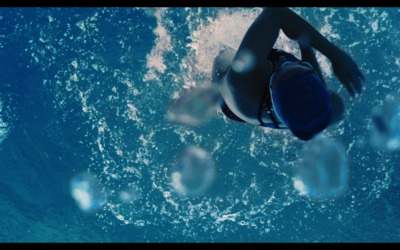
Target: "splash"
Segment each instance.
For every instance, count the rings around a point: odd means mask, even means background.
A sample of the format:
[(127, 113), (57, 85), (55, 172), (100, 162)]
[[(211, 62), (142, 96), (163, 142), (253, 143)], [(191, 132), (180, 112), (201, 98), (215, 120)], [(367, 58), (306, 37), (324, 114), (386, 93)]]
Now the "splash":
[(164, 54), (172, 50), (171, 41), (171, 36), (169, 35), (164, 23), (165, 18), (164, 15), (167, 8), (159, 8), (155, 9), (145, 9), (147, 15), (149, 12), (156, 17), (157, 23), (158, 24), (154, 31), (155, 36), (156, 34), (155, 45), (151, 53), (147, 57), (147, 65), (148, 71), (144, 77), (144, 81), (157, 80), (159, 81), (159, 78), (157, 76), (158, 73), (164, 73), (167, 68), (164, 61)]

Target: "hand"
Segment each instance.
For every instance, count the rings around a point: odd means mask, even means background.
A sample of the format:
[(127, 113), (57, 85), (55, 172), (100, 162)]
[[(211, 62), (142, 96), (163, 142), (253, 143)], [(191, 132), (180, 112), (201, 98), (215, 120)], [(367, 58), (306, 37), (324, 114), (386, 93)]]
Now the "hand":
[(362, 88), (362, 84), (365, 80), (364, 76), (363, 76), (358, 67), (351, 57), (346, 53), (339, 49), (335, 53), (335, 57), (331, 60), (334, 73), (343, 85), (344, 85), (351, 96), (354, 97), (356, 93), (359, 94)]

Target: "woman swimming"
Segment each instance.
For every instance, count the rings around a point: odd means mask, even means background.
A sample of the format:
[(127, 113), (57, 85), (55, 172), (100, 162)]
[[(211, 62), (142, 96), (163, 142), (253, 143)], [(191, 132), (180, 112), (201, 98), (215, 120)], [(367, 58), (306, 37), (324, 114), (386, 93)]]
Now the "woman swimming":
[[(364, 77), (351, 57), (325, 38), (307, 22), (288, 8), (265, 8), (248, 29), (237, 51), (229, 48), (222, 50), (213, 63), (213, 82), (217, 83), (223, 100), (221, 106), (223, 113), (230, 118), (239, 122), (245, 122), (253, 125), (283, 129), (288, 129), (298, 138), (302, 140), (309, 140), (329, 126), (342, 119), (344, 111), (344, 105), (338, 94), (328, 90), (322, 75), (314, 53), (313, 48), (317, 49), (331, 61), (335, 75), (346, 88), (352, 97), (361, 92)], [(272, 48), (279, 34), (280, 29), (291, 39), (298, 41), (301, 52), (301, 60), (286, 52)]]

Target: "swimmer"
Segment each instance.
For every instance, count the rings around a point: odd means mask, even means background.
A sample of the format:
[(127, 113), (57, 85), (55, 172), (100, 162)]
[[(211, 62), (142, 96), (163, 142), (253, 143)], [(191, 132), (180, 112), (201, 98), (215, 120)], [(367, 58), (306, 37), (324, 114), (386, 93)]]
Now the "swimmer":
[[(293, 135), (302, 140), (308, 141), (328, 127), (336, 123), (344, 118), (344, 105), (340, 96), (328, 89), (322, 75), (313, 49), (318, 50), (330, 60), (335, 75), (344, 86), (352, 97), (361, 92), (364, 78), (353, 59), (346, 53), (330, 42), (307, 22), (288, 8), (265, 8), (248, 29), (237, 51), (230, 48), (223, 49), (214, 60), (212, 81), (217, 84), (222, 98), (221, 109), (226, 116), (238, 122), (244, 122), (252, 125), (280, 129), (289, 129)], [(279, 34), (280, 28), (291, 40), (297, 40), (301, 53), (301, 60), (284, 51), (273, 48)]]

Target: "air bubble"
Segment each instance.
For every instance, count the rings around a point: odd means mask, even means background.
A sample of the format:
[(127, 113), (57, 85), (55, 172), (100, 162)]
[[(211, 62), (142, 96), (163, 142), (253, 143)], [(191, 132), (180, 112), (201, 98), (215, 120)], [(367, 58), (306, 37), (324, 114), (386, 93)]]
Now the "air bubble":
[(97, 179), (93, 176), (88, 173), (80, 173), (71, 180), (71, 192), (72, 196), (75, 200), (79, 208), (83, 211), (88, 213), (93, 212), (97, 210), (105, 203), (106, 199), (105, 195), (98, 184)]
[(235, 72), (240, 73), (246, 73), (253, 69), (256, 64), (256, 60), (254, 55), (253, 52), (252, 52), (248, 50), (243, 50), (245, 51), (238, 52), (238, 53), (234, 60), (232, 64), (232, 68)]
[(141, 198), (141, 193), (138, 187), (134, 186), (132, 187), (128, 186), (119, 191), (119, 198), (122, 203), (133, 203), (137, 201)]
[(171, 175), (172, 183), (171, 183), (175, 190), (180, 194), (187, 196), (197, 196), (205, 193), (206, 190), (210, 187), (213, 182), (215, 178), (215, 170), (214, 163), (213, 159), (209, 153), (202, 149), (198, 147), (194, 146), (188, 146), (183, 150), (177, 163), (173, 166)]
[(400, 149), (400, 98), (394, 95), (388, 95), (384, 101), (382, 105), (379, 105), (374, 108), (371, 114), (373, 125), (370, 131), (370, 143), (374, 148), (381, 149), (389, 151), (395, 151)]
[(192, 126), (199, 126), (205, 123), (210, 119), (216, 114), (216, 107), (219, 103), (220, 99), (219, 91), (214, 88), (198, 88), (192, 90), (176, 100), (171, 104), (167, 112), (168, 119), (173, 122), (181, 123), (182, 124)]
[(318, 138), (313, 141), (311, 141), (307, 148), (303, 151), (295, 176), (293, 180), (294, 187), (300, 194), (316, 200), (321, 200), (335, 198), (344, 193), (347, 187), (348, 177), (348, 166), (346, 153), (342, 145), (328, 138)]

